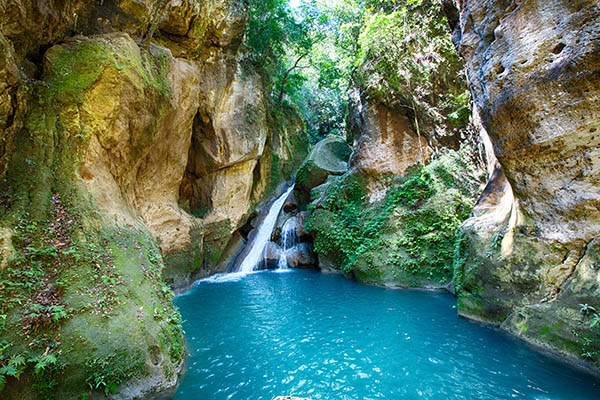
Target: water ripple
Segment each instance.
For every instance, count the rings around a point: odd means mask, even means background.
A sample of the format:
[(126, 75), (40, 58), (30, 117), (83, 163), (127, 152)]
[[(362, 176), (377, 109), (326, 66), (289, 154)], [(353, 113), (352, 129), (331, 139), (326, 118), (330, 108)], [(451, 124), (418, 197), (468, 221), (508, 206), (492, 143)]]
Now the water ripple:
[(183, 314), (189, 354), (186, 372), (177, 393), (166, 397), (181, 400), (270, 399), (281, 394), (307, 396), (315, 400), (418, 399), (600, 399), (600, 385), (598, 380), (533, 351), (522, 343), (495, 330), (456, 317), (455, 298), (445, 294), (416, 291), (395, 291), (363, 286), (336, 276), (304, 271), (290, 271), (285, 273), (262, 272), (258, 273), (221, 275), (201, 281), (188, 293), (177, 297), (175, 301)]

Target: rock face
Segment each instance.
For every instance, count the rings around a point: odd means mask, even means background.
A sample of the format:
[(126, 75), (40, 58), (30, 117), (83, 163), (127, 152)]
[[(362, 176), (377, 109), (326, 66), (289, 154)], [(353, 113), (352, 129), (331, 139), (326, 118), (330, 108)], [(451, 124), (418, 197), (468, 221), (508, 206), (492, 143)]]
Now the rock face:
[(374, 175), (381, 174), (390, 174), (403, 175), (407, 169), (419, 163), (423, 164), (431, 158), (432, 150), (425, 138), (414, 132), (407, 116), (390, 109), (385, 104), (376, 104), (355, 105), (360, 108), (359, 114), (360, 122), (360, 131), (352, 158), (350, 162), (352, 168), (358, 169), (365, 173)]
[(311, 243), (299, 243), (287, 252), (287, 262), (291, 268), (297, 268), (301, 269), (306, 268), (314, 268), (317, 263), (317, 260)]
[(600, 102), (600, 52), (597, 39), (600, 33), (600, 10), (595, 2), (557, 0), (546, 2), (530, 0), (517, 2), (456, 1), (460, 15), (453, 37), (461, 55), (465, 60), (474, 100), (491, 139), (499, 164), (471, 219), (464, 224), (463, 255), (458, 264), (457, 284), (460, 313), (496, 324), (532, 342), (600, 364), (600, 338), (592, 327), (600, 306), (598, 295), (598, 271), (592, 267), (597, 261), (597, 239), (600, 232), (600, 138), (598, 134)]
[[(196, 277), (227, 269), (246, 241), (239, 231), (256, 205), (297, 168), (308, 151), (302, 120), (290, 110), (272, 110), (261, 76), (240, 64), (244, 54), (240, 48), (248, 15), (244, 4), (231, 0), (173, 0), (162, 3), (148, 0), (37, 2), (10, 0), (0, 4), (0, 263), (0, 279), (13, 289), (0, 292), (0, 314), (8, 316), (0, 328), (0, 335), (12, 344), (0, 356), (1, 367), (15, 354), (28, 359), (51, 356), (47, 375), (36, 374), (29, 362), (19, 381), (10, 378), (1, 397), (11, 399), (49, 398), (51, 392), (60, 399), (80, 398), (82, 393), (113, 392), (118, 399), (139, 398), (175, 385), (185, 351), (178, 312), (171, 305), (171, 287), (185, 287)], [(154, 41), (147, 35), (156, 26)]]
[(493, 2), (480, 1), (460, 4), (462, 35), (458, 43), (461, 55), (465, 58), (473, 91), (483, 122), (494, 144), (495, 152), (524, 210), (535, 222), (544, 237), (562, 242), (582, 239), (587, 242), (600, 233), (600, 183), (598, 175), (598, 163), (600, 159), (600, 137), (596, 132), (600, 123), (597, 112), (600, 107), (599, 58), (596, 38), (600, 30), (598, 5), (588, 1), (555, 1), (550, 2), (526, 1), (518, 5), (504, 7)]

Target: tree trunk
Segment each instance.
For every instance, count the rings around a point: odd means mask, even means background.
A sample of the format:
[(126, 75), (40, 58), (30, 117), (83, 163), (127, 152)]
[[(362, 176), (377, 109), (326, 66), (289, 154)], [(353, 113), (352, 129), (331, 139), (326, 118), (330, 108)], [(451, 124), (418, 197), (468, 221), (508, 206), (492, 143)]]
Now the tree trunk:
[(293, 66), (289, 69), (287, 71), (282, 82), (280, 93), (279, 97), (278, 104), (281, 104), (283, 100), (283, 97), (285, 93), (285, 85), (292, 71), (299, 67), (298, 66), (298, 65), (301, 60), (309, 54), (305, 53), (299, 57), (295, 62)]

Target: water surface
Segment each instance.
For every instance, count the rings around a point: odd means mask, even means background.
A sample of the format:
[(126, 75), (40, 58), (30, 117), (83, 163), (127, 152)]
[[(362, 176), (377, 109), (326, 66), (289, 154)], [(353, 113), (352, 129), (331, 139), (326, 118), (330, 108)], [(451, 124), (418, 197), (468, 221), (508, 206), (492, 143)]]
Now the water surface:
[(379, 399), (600, 399), (600, 381), (538, 352), (504, 333), (457, 317), (454, 297), (444, 293), (389, 290), (361, 285), (338, 276), (308, 271), (291, 271), (286, 273), (264, 272), (235, 277), (228, 281), (211, 280), (200, 282), (189, 292), (176, 298), (175, 303), (182, 312), (189, 354), (185, 375), (176, 393), (166, 397), (180, 400), (271, 399), (277, 395), (307, 396), (314, 400)]

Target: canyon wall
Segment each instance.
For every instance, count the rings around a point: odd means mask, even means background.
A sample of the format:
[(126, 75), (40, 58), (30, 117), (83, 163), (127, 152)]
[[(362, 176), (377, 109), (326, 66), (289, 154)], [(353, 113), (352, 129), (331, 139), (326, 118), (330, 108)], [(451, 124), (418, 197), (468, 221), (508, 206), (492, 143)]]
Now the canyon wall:
[[(113, 393), (120, 398), (132, 398), (174, 386), (185, 355), (179, 315), (170, 302), (171, 287), (184, 288), (194, 279), (223, 269), (230, 247), (245, 239), (235, 232), (244, 225), (256, 206), (296, 169), (308, 150), (301, 120), (294, 111), (272, 106), (265, 81), (247, 61), (243, 40), (248, 15), (244, 5), (236, 1), (177, 0), (161, 2), (133, 0), (34, 2), (10, 0), (0, 3), (0, 210), (0, 288), (3, 350), (0, 354), (0, 365), (8, 365), (17, 355), (27, 360), (14, 375), (0, 377), (8, 380), (3, 395), (9, 398), (80, 398), (82, 393)], [(41, 373), (39, 362), (49, 365)]]
[(460, 313), (469, 317), (497, 324), (531, 342), (600, 366), (600, 336), (597, 329), (600, 309), (598, 239), (600, 232), (600, 138), (598, 134), (600, 101), (600, 7), (596, 1), (536, 0), (514, 1), (478, 1), (456, 1), (458, 12), (450, 12), (450, 19), (455, 25), (453, 40), (465, 61), (472, 94), (483, 124), (490, 136), (498, 163), (489, 183), (472, 216), (464, 225), (460, 239), (460, 253), (456, 265), (456, 285)]

